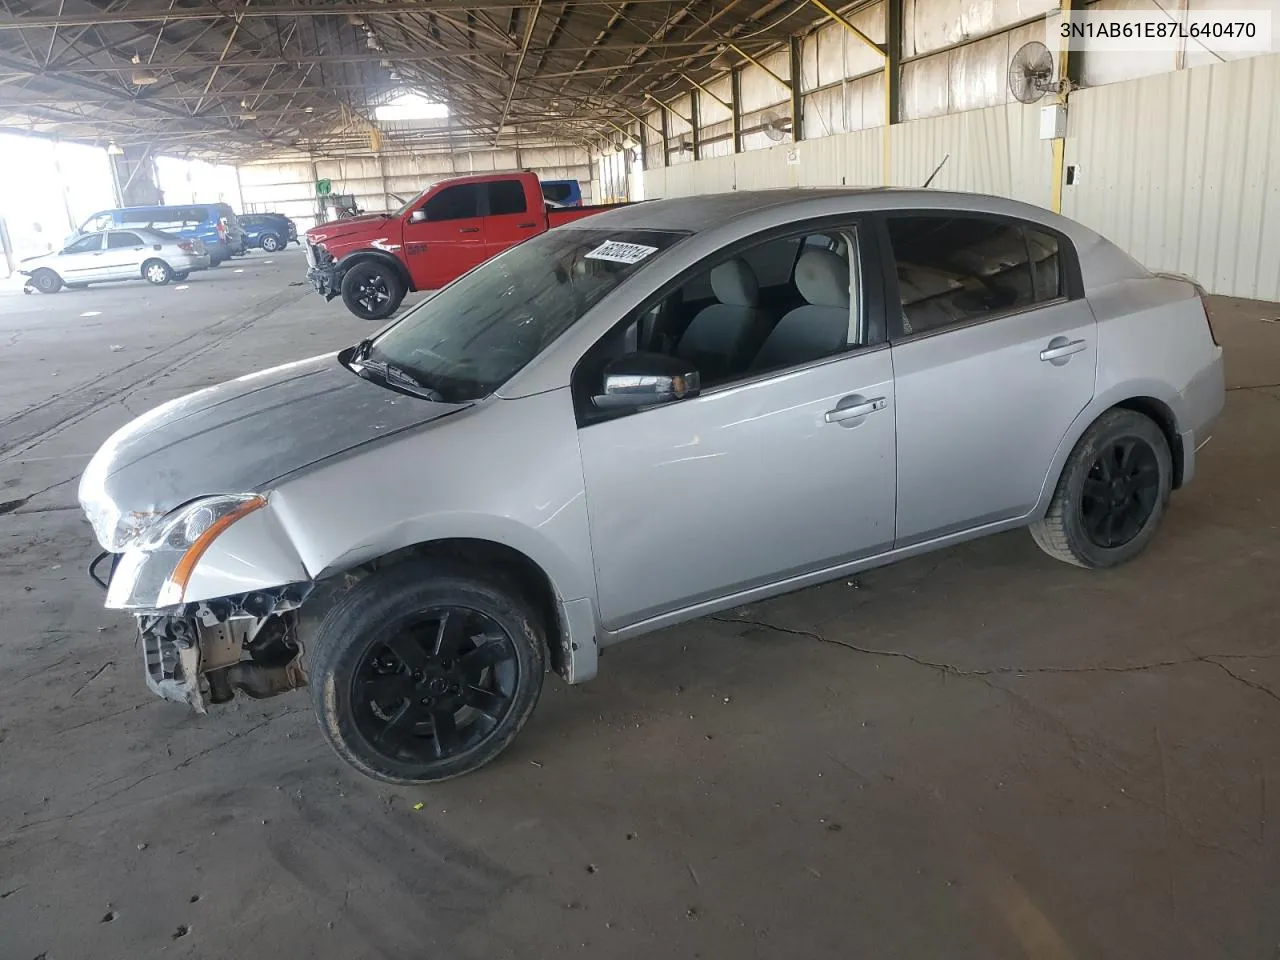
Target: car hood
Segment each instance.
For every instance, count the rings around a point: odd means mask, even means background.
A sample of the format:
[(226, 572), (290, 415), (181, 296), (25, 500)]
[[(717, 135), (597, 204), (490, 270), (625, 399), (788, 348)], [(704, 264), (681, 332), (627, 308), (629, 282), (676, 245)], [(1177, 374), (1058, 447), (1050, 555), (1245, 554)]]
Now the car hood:
[(459, 411), (469, 405), (440, 403), (401, 394), (356, 376), (334, 356), (329, 354), (254, 373), (172, 400), (135, 419), (111, 436), (93, 458), (81, 479), (78, 498), (105, 549), (118, 550), (160, 516), (200, 496), (264, 491), (280, 478), (353, 448)]
[(337, 220), (306, 230), (306, 236), (308, 240), (314, 243), (326, 242), (361, 233), (384, 223), (390, 218), (388, 214), (369, 214)]
[(24, 264), (55, 258), (58, 255), (59, 251), (50, 251), (45, 253), (24, 258), (18, 262)]

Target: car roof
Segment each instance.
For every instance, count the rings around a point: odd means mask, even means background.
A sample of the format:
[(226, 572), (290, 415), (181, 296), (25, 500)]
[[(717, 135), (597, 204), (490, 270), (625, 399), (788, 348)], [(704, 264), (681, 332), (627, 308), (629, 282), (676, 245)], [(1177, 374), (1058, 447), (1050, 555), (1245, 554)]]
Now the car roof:
[(747, 217), (758, 219), (763, 215), (779, 223), (831, 214), (852, 214), (875, 211), (949, 211), (1015, 217), (1050, 227), (1069, 237), (1077, 246), (1098, 242), (1099, 236), (1078, 223), (1034, 205), (997, 196), (916, 188), (891, 187), (802, 187), (742, 191), (646, 201), (626, 205), (563, 225), (556, 229), (586, 229), (667, 230), (698, 234)]

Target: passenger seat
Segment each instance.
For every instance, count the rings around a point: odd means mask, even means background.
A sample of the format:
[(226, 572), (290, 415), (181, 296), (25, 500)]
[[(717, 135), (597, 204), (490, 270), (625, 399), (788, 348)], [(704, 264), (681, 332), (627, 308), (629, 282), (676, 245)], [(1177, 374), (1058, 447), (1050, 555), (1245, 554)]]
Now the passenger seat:
[(768, 334), (771, 318), (767, 312), (759, 308), (759, 290), (756, 276), (744, 259), (736, 258), (711, 269), (709, 277), (711, 288), (719, 303), (703, 308), (688, 325), (677, 346), (676, 355), (693, 363), (706, 384), (744, 370), (748, 361)]
[(849, 264), (838, 254), (828, 249), (810, 248), (801, 255), (795, 269), (795, 285), (807, 303), (788, 312), (771, 332), (752, 362), (750, 370), (779, 369), (804, 363), (840, 352), (848, 344), (851, 317)]

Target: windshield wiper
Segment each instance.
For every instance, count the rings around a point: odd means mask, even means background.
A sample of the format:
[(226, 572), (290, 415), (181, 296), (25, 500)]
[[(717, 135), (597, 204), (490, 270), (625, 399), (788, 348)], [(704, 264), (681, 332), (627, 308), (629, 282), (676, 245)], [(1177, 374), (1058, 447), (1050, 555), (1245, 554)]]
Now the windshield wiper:
[(367, 370), (381, 376), (387, 385), (395, 385), (414, 395), (436, 402), (447, 402), (446, 398), (439, 391), (424, 385), (410, 375), (385, 361), (366, 359), (352, 361), (358, 366), (357, 373)]

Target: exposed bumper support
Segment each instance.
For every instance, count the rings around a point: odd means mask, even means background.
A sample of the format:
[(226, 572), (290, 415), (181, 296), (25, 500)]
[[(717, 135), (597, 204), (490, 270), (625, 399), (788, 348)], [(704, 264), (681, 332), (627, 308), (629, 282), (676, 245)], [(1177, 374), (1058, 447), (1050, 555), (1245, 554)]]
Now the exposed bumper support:
[(328, 301), (340, 295), (341, 289), (341, 274), (338, 269), (336, 261), (324, 249), (303, 240), (308, 264), (306, 279)]

